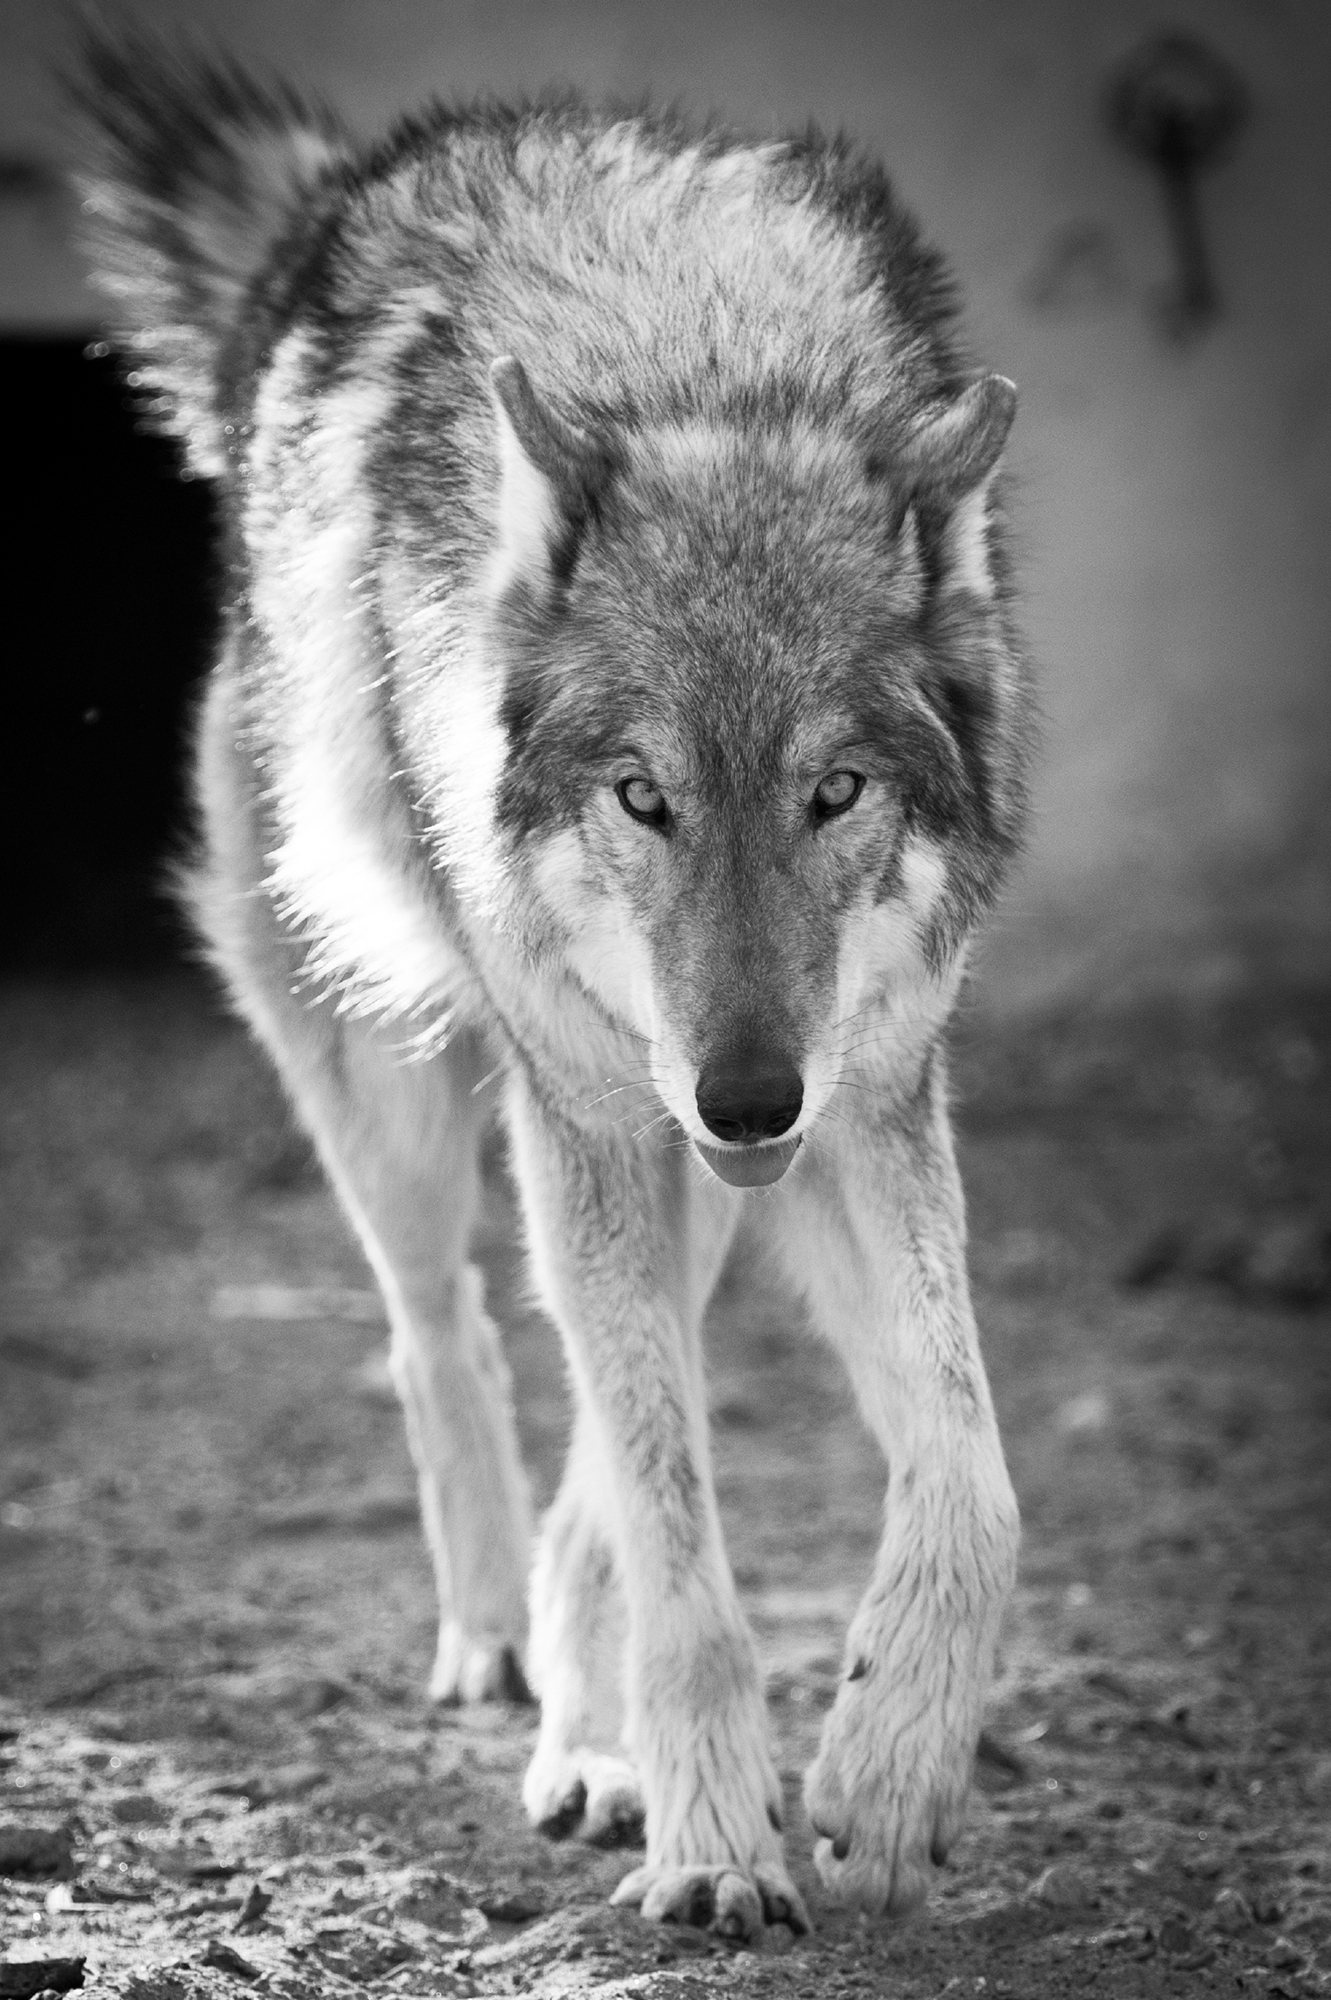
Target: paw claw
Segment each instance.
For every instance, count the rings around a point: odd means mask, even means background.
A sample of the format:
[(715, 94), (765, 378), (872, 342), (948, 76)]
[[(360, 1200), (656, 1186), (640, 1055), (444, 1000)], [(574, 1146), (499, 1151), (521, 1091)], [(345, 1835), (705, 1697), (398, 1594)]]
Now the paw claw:
[(587, 1749), (549, 1757), (538, 1751), (524, 1781), (524, 1800), (529, 1818), (538, 1831), (555, 1840), (574, 1837), (590, 1845), (610, 1849), (642, 1844), (646, 1809), (636, 1772), (626, 1759)]
[(562, 1840), (575, 1831), (584, 1817), (587, 1798), (587, 1789), (580, 1777), (554, 1811), (547, 1814), (536, 1823), (536, 1830), (552, 1840)]
[(769, 1924), (783, 1923), (796, 1935), (808, 1934), (813, 1928), (804, 1901), (788, 1879), (766, 1869), (757, 1871), (756, 1879), (763, 1903), (764, 1917)]
[[(859, 1686), (843, 1686), (825, 1723), (820, 1751), (805, 1780), (805, 1805), (817, 1841), (814, 1858), (821, 1880), (836, 1900), (874, 1915), (902, 1916), (926, 1900), (958, 1831), (969, 1781), (971, 1732), (941, 1707), (925, 1709), (904, 1729), (887, 1707), (876, 1706), (862, 1678)], [(869, 1664), (881, 1687), (888, 1679), (875, 1658)]]
[(931, 1870), (899, 1862), (893, 1872), (872, 1866), (853, 1873), (846, 1866), (849, 1844), (840, 1855), (831, 1841), (819, 1840), (814, 1852), (815, 1865), (826, 1888), (840, 1902), (875, 1916), (906, 1917), (926, 1900), (931, 1884)]
[(757, 1887), (749, 1878), (736, 1872), (722, 1873), (713, 1887), (714, 1917), (711, 1928), (722, 1936), (743, 1939), (760, 1934), (764, 1925), (764, 1904)]
[(609, 1900), (616, 1905), (637, 1905), (647, 1921), (685, 1923), (728, 1938), (746, 1940), (760, 1935), (766, 1923), (782, 1922), (801, 1934), (811, 1927), (800, 1895), (783, 1875), (767, 1867), (751, 1877), (732, 1863), (687, 1867), (647, 1866), (632, 1871), (620, 1883)]

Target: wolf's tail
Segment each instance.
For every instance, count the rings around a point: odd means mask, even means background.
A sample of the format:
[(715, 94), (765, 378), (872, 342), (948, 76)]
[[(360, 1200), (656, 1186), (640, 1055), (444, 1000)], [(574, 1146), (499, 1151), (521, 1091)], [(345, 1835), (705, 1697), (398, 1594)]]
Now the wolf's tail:
[(281, 241), (327, 176), (352, 155), (353, 146), (331, 112), (280, 84), (259, 85), (235, 67), (137, 36), (113, 36), (93, 28), (84, 36), (81, 65), (70, 86), (80, 126), (81, 169), (76, 173), (94, 282), (112, 301), (112, 334), (153, 394), (148, 407), (158, 423), (184, 437), (193, 470), (211, 475), (224, 469), (228, 362), (247, 301)]

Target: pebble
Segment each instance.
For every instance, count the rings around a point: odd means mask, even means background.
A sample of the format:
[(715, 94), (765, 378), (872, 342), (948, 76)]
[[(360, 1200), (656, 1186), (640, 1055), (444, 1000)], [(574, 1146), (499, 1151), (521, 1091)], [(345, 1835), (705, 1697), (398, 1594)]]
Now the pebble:
[(259, 1921), (267, 1911), (273, 1900), (271, 1891), (261, 1887), (257, 1881), (251, 1884), (237, 1916), (235, 1928), (239, 1929)]
[(1052, 1908), (1067, 1910), (1084, 1910), (1094, 1907), (1097, 1899), (1094, 1884), (1084, 1871), (1068, 1863), (1056, 1862), (1047, 1867), (1032, 1885), (1030, 1893), (1033, 1898)]
[(139, 1792), (122, 1795), (110, 1801), (110, 1811), (117, 1823), (124, 1825), (161, 1825), (168, 1820), (167, 1811), (160, 1802), (146, 1793)]
[(1253, 1913), (1250, 1905), (1241, 1892), (1231, 1887), (1219, 1890), (1214, 1900), (1212, 1912), (1215, 1927), (1225, 1934), (1236, 1935), (1250, 1928), (1253, 1922)]
[(258, 1979), (259, 1969), (230, 1946), (219, 1940), (213, 1939), (207, 1946), (202, 1956), (202, 1963), (247, 1980)]
[(500, 1889), (477, 1898), (477, 1905), (485, 1916), (494, 1921), (517, 1924), (530, 1921), (544, 1914), (545, 1902), (539, 1890), (520, 1888), (513, 1890)]
[(1161, 1948), (1173, 1955), (1187, 1953), (1194, 1949), (1197, 1941), (1192, 1925), (1179, 1913), (1166, 1918), (1159, 1929), (1158, 1940)]
[(1291, 1970), (1301, 1967), (1304, 1962), (1304, 1954), (1286, 1937), (1278, 1935), (1265, 1955), (1269, 1963), (1278, 1970)]
[(170, 1846), (153, 1850), (148, 1858), (158, 1875), (197, 1883), (225, 1881), (238, 1872), (234, 1864), (220, 1861), (206, 1845)]
[(274, 1689), (271, 1705), (298, 1720), (312, 1720), (343, 1704), (349, 1699), (350, 1690), (346, 1684), (330, 1676), (293, 1676)]

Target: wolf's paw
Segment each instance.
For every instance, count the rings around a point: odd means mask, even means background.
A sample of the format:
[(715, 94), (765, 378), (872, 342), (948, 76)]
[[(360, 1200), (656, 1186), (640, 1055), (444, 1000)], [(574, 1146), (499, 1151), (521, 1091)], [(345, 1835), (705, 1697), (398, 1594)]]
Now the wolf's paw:
[(806, 1775), (804, 1794), (808, 1818), (819, 1837), (813, 1856), (824, 1885), (842, 1902), (875, 1914), (903, 1915), (924, 1901), (960, 1825), (973, 1762), (969, 1737), (947, 1734), (941, 1714), (928, 1710), (903, 1727), (896, 1722), (891, 1705), (877, 1700), (876, 1673), (844, 1683), (825, 1724), (820, 1753)]
[(454, 1625), (442, 1629), (437, 1654), (429, 1684), (429, 1699), (436, 1704), (453, 1706), (489, 1700), (527, 1704), (533, 1699), (514, 1645), (494, 1638), (471, 1638)]
[(632, 1765), (621, 1758), (583, 1748), (547, 1757), (538, 1749), (524, 1779), (523, 1800), (529, 1818), (538, 1830), (557, 1840), (571, 1836), (590, 1844), (607, 1848), (643, 1845), (646, 1807), (638, 1775)]
[(744, 1940), (760, 1935), (765, 1923), (783, 1923), (799, 1935), (811, 1928), (802, 1898), (782, 1868), (764, 1864), (748, 1872), (731, 1863), (693, 1866), (647, 1865), (634, 1870), (621, 1881), (611, 1898), (612, 1904), (638, 1906), (645, 1919), (661, 1922), (680, 1922), (707, 1928), (723, 1936)]

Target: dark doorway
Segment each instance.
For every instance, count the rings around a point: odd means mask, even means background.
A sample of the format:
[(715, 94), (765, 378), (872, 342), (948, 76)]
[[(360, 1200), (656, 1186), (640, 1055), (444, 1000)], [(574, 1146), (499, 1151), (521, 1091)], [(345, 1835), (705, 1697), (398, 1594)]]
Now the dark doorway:
[(8, 874), (4, 953), (9, 966), (62, 969), (151, 963), (179, 950), (181, 927), (165, 887), (171, 858), (186, 846), (188, 816), (182, 765), (194, 687), (204, 666), (214, 623), (212, 577), (213, 505), (207, 483), (181, 479), (178, 447), (150, 432), (117, 360), (80, 340), (0, 341), (0, 359), (11, 442), (11, 565), (7, 593), (8, 659), (0, 800)]

